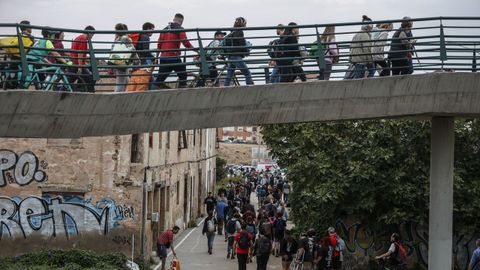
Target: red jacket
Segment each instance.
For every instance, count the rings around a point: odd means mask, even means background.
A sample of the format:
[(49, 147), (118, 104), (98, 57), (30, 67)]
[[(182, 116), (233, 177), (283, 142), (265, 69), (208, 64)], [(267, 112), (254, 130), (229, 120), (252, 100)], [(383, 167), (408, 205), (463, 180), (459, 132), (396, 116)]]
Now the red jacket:
[[(193, 48), (193, 45), (189, 41), (187, 37), (185, 32), (164, 32), (160, 34), (158, 41), (157, 49), (162, 50), (160, 53), (161, 57), (178, 57), (181, 55), (180, 46), (180, 42), (187, 48)], [(172, 23), (164, 29), (172, 29), (183, 29), (178, 24)]]

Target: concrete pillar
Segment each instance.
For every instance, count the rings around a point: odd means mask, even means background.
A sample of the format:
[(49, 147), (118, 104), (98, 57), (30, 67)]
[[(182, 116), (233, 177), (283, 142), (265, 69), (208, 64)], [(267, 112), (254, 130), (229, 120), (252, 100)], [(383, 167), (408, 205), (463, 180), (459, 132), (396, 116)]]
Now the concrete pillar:
[(452, 246), (453, 224), (453, 181), (454, 159), (454, 117), (433, 117), (432, 122), (431, 136), (430, 195), (429, 232), (428, 269), (437, 270), (452, 270)]

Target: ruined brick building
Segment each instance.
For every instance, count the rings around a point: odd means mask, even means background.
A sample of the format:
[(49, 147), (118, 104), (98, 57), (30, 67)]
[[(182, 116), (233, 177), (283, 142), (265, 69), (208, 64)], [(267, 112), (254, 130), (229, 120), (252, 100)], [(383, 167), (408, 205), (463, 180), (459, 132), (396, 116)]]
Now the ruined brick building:
[(0, 254), (5, 255), (15, 255), (42, 248), (86, 248), (102, 252), (121, 251), (130, 256), (133, 246), (137, 257), (140, 253), (142, 214), (142, 191), (145, 167), (147, 183), (145, 252), (147, 256), (154, 250), (155, 241), (159, 232), (174, 225), (184, 228), (192, 221), (204, 214), (203, 200), (209, 190), (213, 190), (215, 181), (216, 138), (214, 129), (205, 129), (144, 134), (72, 139), (0, 139)]

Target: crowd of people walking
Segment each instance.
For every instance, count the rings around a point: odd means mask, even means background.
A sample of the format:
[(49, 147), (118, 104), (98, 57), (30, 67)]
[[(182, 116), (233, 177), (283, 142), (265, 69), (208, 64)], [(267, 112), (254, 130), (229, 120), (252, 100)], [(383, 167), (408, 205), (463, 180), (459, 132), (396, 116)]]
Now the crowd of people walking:
[[(248, 21), (243, 17), (236, 18), (230, 33), (216, 31), (210, 43), (201, 50), (190, 42), (183, 28), (184, 15), (177, 13), (159, 35), (156, 51), (150, 48), (150, 39), (156, 26), (148, 21), (142, 25), (143, 33), (130, 33), (127, 25), (120, 23), (115, 25), (115, 35), (107, 61), (116, 79), (115, 92), (134, 91), (142, 91), (161, 88), (170, 73), (175, 72), (178, 78), (178, 88), (187, 87), (187, 65), (191, 64), (182, 59), (183, 50), (191, 50), (206, 54), (202, 57), (195, 57), (195, 61), (206, 60), (209, 74), (199, 73), (199, 78), (194, 86), (219, 86), (222, 74), (223, 86), (229, 86), (234, 78), (236, 69), (244, 76), (247, 86), (255, 82), (245, 59), (252, 52), (252, 45), (246, 38), (244, 33)], [(412, 34), (413, 23), (411, 18), (404, 17), (399, 28), (389, 37), (394, 28), (393, 23), (383, 23), (372, 26), (370, 17), (363, 15), (360, 31), (355, 34), (349, 46), (349, 54), (340, 53), (340, 48), (336, 35), (334, 25), (328, 25), (315, 43), (307, 44), (301, 42), (300, 27), (293, 21), (286, 25), (278, 24), (276, 31), (278, 37), (270, 42), (266, 51), (269, 57), (267, 61), (271, 69), (267, 83), (292, 82), (298, 79), (306, 81), (307, 77), (303, 67), (305, 61), (311, 62), (316, 60), (319, 67), (318, 80), (328, 80), (332, 77), (333, 67), (342, 60), (345, 64), (347, 57), (349, 65), (345, 73), (344, 79), (357, 79), (378, 76), (413, 74), (413, 61), (416, 41)], [(72, 79), (80, 76), (88, 86), (88, 91), (94, 91), (95, 83), (89, 63), (90, 41), (94, 35), (95, 28), (91, 26), (85, 27), (86, 32), (75, 38), (71, 44), (71, 50), (65, 50), (63, 42), (64, 32), (45, 28), (42, 32), (43, 36), (37, 40), (33, 37), (29, 21), (21, 21), (22, 36), (31, 40), (24, 45), (28, 49), (27, 60), (34, 62), (32, 72), (39, 66), (55, 64), (62, 64), (71, 66), (68, 71)], [(226, 74), (220, 73), (217, 67), (221, 63), (225, 63)], [(15, 60), (19, 60), (18, 48), (11, 56)], [(19, 69), (19, 63), (13, 63), (10, 69)], [(388, 45), (390, 50), (384, 51)], [(153, 72), (158, 67), (158, 73)]]

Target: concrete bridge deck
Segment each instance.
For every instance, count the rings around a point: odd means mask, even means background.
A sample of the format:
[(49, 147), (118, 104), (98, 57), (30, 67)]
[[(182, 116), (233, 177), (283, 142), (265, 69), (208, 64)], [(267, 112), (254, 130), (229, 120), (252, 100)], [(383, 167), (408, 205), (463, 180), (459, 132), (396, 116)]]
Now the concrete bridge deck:
[(480, 73), (433, 73), (428, 74), (367, 79), (350, 81), (323, 81), (302, 83), (258, 85), (254, 86), (219, 88), (204, 88), (173, 90), (163, 90), (133, 93), (106, 93), (102, 94), (45, 92), (41, 91), (0, 91), (0, 137), (69, 138), (140, 133), (144, 132), (178, 130), (232, 126), (301, 122), (427, 116), (480, 117)]

